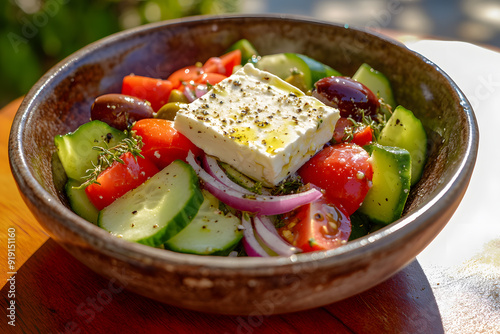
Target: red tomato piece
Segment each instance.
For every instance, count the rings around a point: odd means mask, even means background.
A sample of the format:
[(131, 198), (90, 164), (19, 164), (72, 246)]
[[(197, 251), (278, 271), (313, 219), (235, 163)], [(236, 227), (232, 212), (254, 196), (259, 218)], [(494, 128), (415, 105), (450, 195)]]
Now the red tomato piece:
[(99, 184), (94, 183), (86, 187), (85, 191), (89, 199), (99, 211), (101, 210), (129, 191), (136, 188), (158, 172), (159, 170), (151, 161), (139, 157), (135, 158), (130, 152), (124, 154), (120, 157), (124, 163), (115, 162), (98, 176), (97, 181)]
[(335, 143), (339, 143), (347, 141), (348, 137), (353, 125), (352, 121), (345, 117), (340, 117), (337, 121), (336, 125), (334, 130), (333, 139)]
[(192, 151), (195, 156), (201, 156), (202, 150), (193, 144), (190, 140), (175, 129), (172, 121), (161, 119), (142, 119), (135, 123), (131, 130), (141, 137), (144, 144), (142, 148), (141, 154), (151, 161), (161, 170), (167, 166), (175, 160), (179, 159), (185, 161), (189, 151)]
[(372, 142), (373, 136), (373, 130), (371, 127), (363, 125), (355, 126), (353, 122), (349, 118), (341, 117), (337, 122), (335, 128), (333, 138), (336, 143), (347, 142), (351, 142), (356, 144), (360, 146), (364, 146)]
[(310, 183), (324, 190), (324, 196), (329, 203), (344, 209), (349, 216), (359, 208), (371, 186), (373, 174), (373, 170), (369, 160), (370, 156), (363, 148), (355, 144), (349, 143), (335, 144), (337, 145), (328, 146), (313, 157), (303, 166), (299, 169), (298, 174), (301, 176), (304, 183)]
[(369, 126), (360, 126), (355, 129), (353, 136), (352, 143), (356, 144), (362, 147), (366, 145), (367, 145), (373, 141), (373, 129)]
[(225, 75), (217, 73), (204, 73), (195, 80), (195, 83), (202, 84), (207, 84), (214, 85), (227, 78)]
[(279, 234), (287, 241), (294, 246), (299, 248), (304, 252), (333, 249), (345, 244), (348, 240), (351, 232), (351, 222), (349, 216), (341, 209), (328, 203), (326, 199), (323, 197), (316, 201), (298, 208), (289, 213), (285, 214), (283, 220), (284, 226), (278, 229)]
[(163, 105), (167, 103), (173, 87), (172, 83), (170, 81), (135, 75), (129, 75), (124, 77), (122, 85), (122, 94), (129, 95), (149, 101), (154, 111), (158, 111)]
[(235, 50), (219, 57), (212, 57), (206, 61), (204, 65), (200, 67), (195, 65), (187, 66), (176, 71), (171, 74), (168, 79), (172, 84), (173, 89), (177, 89), (184, 90), (184, 84), (200, 83), (201, 82), (206, 83), (207, 79), (210, 84), (215, 84), (221, 80), (221, 77), (212, 76), (203, 78), (199, 76), (210, 73), (222, 75), (226, 77), (231, 75), (235, 66), (241, 64), (241, 50)]
[(222, 59), (218, 57), (212, 57), (207, 60), (203, 66), (203, 71), (206, 73), (216, 73), (224, 75), (226, 75), (226, 69), (223, 63), (222, 64)]
[(180, 69), (174, 72), (168, 77), (168, 81), (172, 82), (173, 89), (178, 89), (183, 87), (183, 83), (188, 83), (197, 79), (203, 73), (203, 69), (201, 67), (194, 65), (188, 66)]
[(216, 73), (204, 73), (198, 77), (195, 81), (189, 81), (192, 82), (188, 84), (184, 84), (178, 89), (185, 94), (189, 101), (196, 99), (198, 97), (198, 91), (205, 93), (208, 89), (207, 84), (214, 85), (228, 77), (224, 75)]
[(208, 60), (203, 66), (204, 72), (209, 73), (217, 73), (229, 76), (233, 73), (234, 67), (241, 64), (241, 50), (238, 49), (227, 53), (219, 57), (213, 57)]

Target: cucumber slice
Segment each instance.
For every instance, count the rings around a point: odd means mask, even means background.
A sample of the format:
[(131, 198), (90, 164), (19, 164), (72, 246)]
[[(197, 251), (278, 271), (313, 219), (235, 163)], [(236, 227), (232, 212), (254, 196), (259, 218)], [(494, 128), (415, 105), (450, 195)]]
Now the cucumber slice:
[(199, 187), (198, 178), (192, 167), (180, 160), (176, 160), (144, 183), (116, 200), (107, 207), (100, 211), (97, 224), (114, 235), (127, 240), (156, 247), (167, 241), (187, 226), (197, 213), (203, 201), (203, 196)]
[(228, 164), (226, 163), (220, 162), (220, 166), (225, 172), (229, 179), (237, 184), (250, 191), (254, 191), (256, 190), (257, 182), (245, 175), (240, 172)]
[(325, 75), (322, 77), (338, 76), (342, 76), (342, 74), (336, 70), (327, 65), (324, 64), (325, 68)]
[(204, 201), (197, 214), (189, 224), (185, 228), (172, 238), (165, 243), (165, 248), (178, 252), (205, 255), (226, 255), (230, 253), (239, 242), (244, 234), (237, 227), (241, 225), (241, 220), (230, 213), (225, 214), (218, 209), (219, 205), (219, 201), (207, 191), (203, 190)]
[(390, 105), (393, 110), (396, 106), (396, 104), (390, 82), (385, 75), (371, 67), (369, 64), (363, 63), (351, 78), (360, 82), (370, 89), (375, 94), (379, 96), (384, 100), (386, 104)]
[(402, 148), (384, 146), (377, 144), (372, 144), (365, 147), (371, 155), (371, 161), (374, 173), (372, 180), (373, 184), (366, 196), (360, 208), (360, 212), (366, 214), (373, 222), (383, 224), (389, 224), (400, 218), (410, 191), (411, 169), (411, 158), (409, 152)]
[(427, 136), (424, 128), (420, 120), (409, 110), (399, 105), (395, 110), (380, 134), (378, 140), (379, 144), (387, 146), (394, 146), (404, 148), (410, 153), (412, 165), (411, 168), (411, 184), (412, 186), (419, 181), (423, 172), (427, 156)]
[(99, 211), (90, 201), (87, 196), (84, 188), (80, 189), (76, 189), (82, 182), (69, 178), (65, 186), (65, 192), (68, 198), (71, 208), (76, 214), (90, 222), (97, 224), (97, 220)]
[(305, 61), (293, 53), (281, 53), (278, 54), (262, 56), (260, 60), (255, 65), (258, 69), (269, 72), (279, 77), (284, 80), (286, 80), (295, 73), (295, 74), (300, 73), (303, 77), (304, 86), (309, 91), (312, 87), (311, 71)]
[[(340, 73), (332, 68), (305, 55), (294, 53), (281, 53), (277, 54), (264, 56), (256, 63), (256, 67), (262, 70), (267, 71), (276, 75), (282, 79), (286, 80), (300, 88), (303, 86), (305, 91), (311, 90), (316, 81), (327, 76), (337, 75), (341, 75)], [(298, 81), (302, 81), (299, 85)]]
[(92, 149), (95, 146), (109, 147), (117, 145), (122, 139), (126, 138), (125, 133), (112, 127), (105, 123), (97, 120), (82, 124), (78, 129), (71, 133), (56, 136), (54, 140), (59, 158), (68, 177), (79, 181), (86, 173), (88, 169), (92, 168), (92, 164), (97, 162), (99, 151)]
[(252, 63), (256, 63), (258, 61), (259, 55), (257, 51), (253, 45), (246, 39), (241, 39), (232, 45), (228, 50), (228, 52), (233, 51), (239, 49), (241, 52), (242, 65), (248, 62)]
[(370, 219), (364, 214), (358, 210), (350, 216), (351, 224), (351, 233), (349, 237), (348, 242), (354, 240), (369, 234), (370, 230), (372, 227), (372, 223)]
[(302, 59), (306, 64), (309, 68), (311, 73), (311, 81), (312, 85), (322, 78), (332, 76), (341, 76), (341, 73), (335, 70), (329, 66), (307, 56), (300, 54), (296, 54), (296, 56)]

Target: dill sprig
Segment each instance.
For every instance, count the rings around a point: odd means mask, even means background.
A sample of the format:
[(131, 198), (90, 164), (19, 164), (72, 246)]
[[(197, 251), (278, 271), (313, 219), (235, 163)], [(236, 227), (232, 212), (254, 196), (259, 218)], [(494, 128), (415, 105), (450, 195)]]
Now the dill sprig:
[[(381, 131), (387, 122), (386, 114), (380, 111), (374, 115), (365, 115), (364, 110), (361, 110), (361, 119), (362, 120), (358, 121), (351, 117), (346, 118), (353, 124), (350, 126), (346, 126), (344, 130), (344, 134), (342, 140), (344, 142), (350, 142), (353, 140), (355, 132), (360, 128), (367, 127), (371, 127), (373, 131), (374, 141), (378, 138)], [(386, 105), (383, 107), (389, 112), (391, 113), (390, 106)], [(334, 138), (331, 141), (332, 145), (337, 143)], [(384, 101), (380, 101), (381, 105)]]
[(253, 185), (253, 186), (249, 188), (249, 190), (257, 194), (261, 195), (262, 193), (262, 182), (258, 181)]
[(136, 135), (133, 133), (128, 137), (123, 139), (116, 145), (111, 147), (95, 146), (91, 148), (100, 152), (98, 155), (97, 162), (92, 162), (92, 168), (86, 170), (86, 175), (82, 177), (85, 181), (79, 186), (75, 188), (80, 189), (85, 188), (92, 184), (101, 184), (96, 180), (102, 172), (116, 162), (123, 164), (125, 163), (121, 158), (122, 155), (129, 152), (133, 155), (134, 158), (137, 162), (137, 157), (144, 158), (144, 157), (141, 153), (142, 145), (143, 147), (142, 137)]
[[(386, 124), (387, 123), (386, 114), (382, 112), (379, 111), (377, 114), (370, 116), (363, 113), (361, 122), (355, 122), (355, 121), (351, 119), (355, 125), (356, 126), (368, 126), (372, 128), (374, 137), (376, 139), (378, 138), (381, 131)], [(385, 104), (385, 108), (390, 112), (390, 106)], [(383, 103), (381, 100), (381, 104)]]

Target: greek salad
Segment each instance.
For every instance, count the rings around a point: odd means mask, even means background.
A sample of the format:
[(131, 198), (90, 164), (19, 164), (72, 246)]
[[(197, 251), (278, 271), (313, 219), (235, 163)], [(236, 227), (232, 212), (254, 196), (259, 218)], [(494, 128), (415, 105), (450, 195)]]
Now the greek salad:
[(427, 156), (427, 136), (421, 121), (409, 110), (396, 103), (388, 77), (367, 64), (362, 64), (352, 77), (345, 76), (331, 67), (305, 55), (294, 53), (260, 55), (249, 40), (239, 40), (223, 55), (179, 69), (166, 78), (161, 79), (131, 74), (123, 77), (121, 93), (97, 96), (90, 110), (91, 120), (72, 132), (54, 137), (57, 155), (67, 177), (65, 192), (70, 206), (75, 213), (119, 238), (130, 241), (183, 253), (228, 256), (290, 256), (297, 253), (333, 249), (400, 219), (411, 188), (421, 179)]

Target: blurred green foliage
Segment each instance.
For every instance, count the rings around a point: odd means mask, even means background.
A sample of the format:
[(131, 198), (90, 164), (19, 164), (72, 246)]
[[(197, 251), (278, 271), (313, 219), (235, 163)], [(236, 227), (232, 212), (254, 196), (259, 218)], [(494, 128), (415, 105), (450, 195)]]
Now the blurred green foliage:
[(78, 0), (3, 0), (0, 4), (0, 81), (0, 107), (14, 99), (27, 93), (30, 88), (46, 71), (60, 60), (84, 46), (94, 41), (121, 30), (152, 22), (194, 15), (214, 14), (236, 12), (239, 7), (239, 0)]

